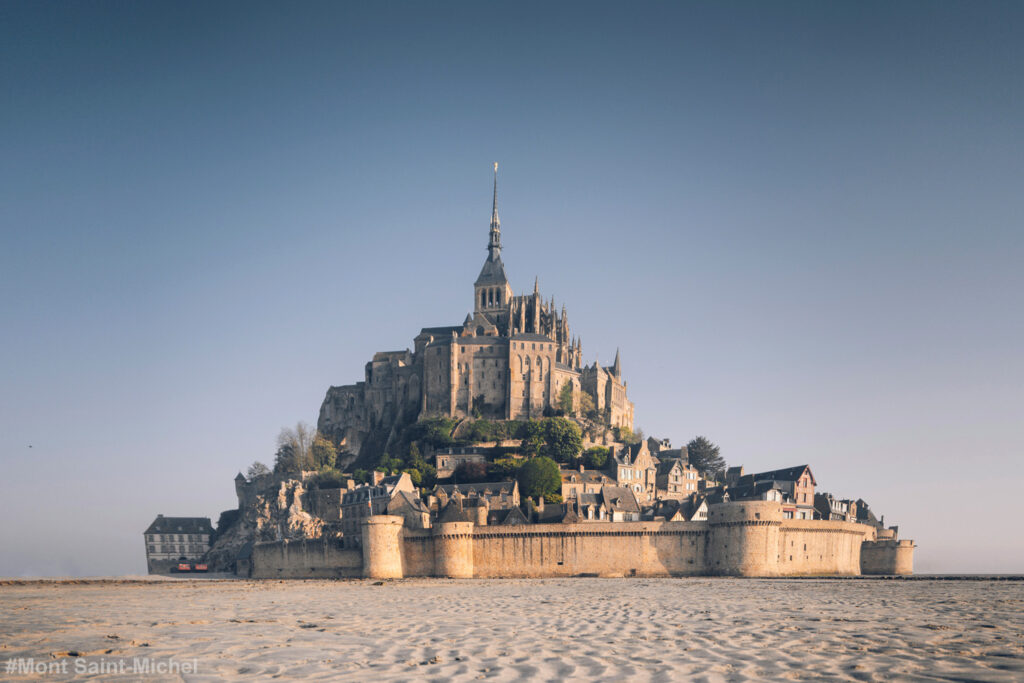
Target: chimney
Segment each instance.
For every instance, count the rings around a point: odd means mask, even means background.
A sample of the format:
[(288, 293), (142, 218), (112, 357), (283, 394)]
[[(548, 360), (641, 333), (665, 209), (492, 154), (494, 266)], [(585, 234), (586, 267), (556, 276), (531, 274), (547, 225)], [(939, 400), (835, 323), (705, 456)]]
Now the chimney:
[(581, 461), (579, 465), (579, 470), (582, 474), (584, 471), (584, 464), (581, 459)]
[(350, 491), (354, 489), (356, 486), (354, 479), (347, 479), (346, 482), (346, 489)]
[(386, 475), (384, 473), (377, 470), (372, 471), (372, 483), (374, 486), (378, 486)]
[(544, 511), (544, 500), (543, 496), (538, 496), (536, 509), (539, 513)]

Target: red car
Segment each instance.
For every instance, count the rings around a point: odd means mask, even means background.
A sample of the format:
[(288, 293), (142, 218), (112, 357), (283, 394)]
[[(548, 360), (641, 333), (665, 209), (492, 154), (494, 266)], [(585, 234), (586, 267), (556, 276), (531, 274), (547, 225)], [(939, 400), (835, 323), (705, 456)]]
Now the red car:
[(186, 563), (178, 563), (176, 571), (179, 572), (190, 572), (191, 568), (190, 564)]
[(194, 571), (199, 572), (207, 572), (208, 570), (208, 565), (206, 564), (196, 564), (194, 567)]

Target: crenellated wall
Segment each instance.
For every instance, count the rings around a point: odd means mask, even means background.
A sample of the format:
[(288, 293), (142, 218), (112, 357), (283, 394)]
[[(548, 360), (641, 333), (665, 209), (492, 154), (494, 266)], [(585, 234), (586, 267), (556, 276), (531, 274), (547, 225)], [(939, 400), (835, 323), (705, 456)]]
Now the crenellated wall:
[(377, 515), (364, 520), (362, 552), (328, 547), (327, 542), (260, 544), (254, 551), (254, 577), (304, 577), (337, 575), (389, 578), (428, 576), (467, 578), (602, 576), (645, 576), (650, 577), (720, 575), (758, 577), (817, 575), (899, 574), (912, 572), (913, 543), (909, 541), (873, 541), (873, 528), (849, 522), (784, 519), (778, 502), (755, 501), (711, 505), (707, 522), (638, 522), (495, 526), (479, 526), (471, 522), (447, 522), (425, 530), (405, 528), (401, 517)]

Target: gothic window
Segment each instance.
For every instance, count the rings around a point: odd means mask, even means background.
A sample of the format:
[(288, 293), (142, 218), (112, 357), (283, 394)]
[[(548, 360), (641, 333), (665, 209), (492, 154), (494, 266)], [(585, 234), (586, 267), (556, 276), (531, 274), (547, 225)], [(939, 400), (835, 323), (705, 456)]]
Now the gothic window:
[(487, 307), (486, 306), (486, 292), (485, 290), (481, 290), (481, 295), (480, 293), (481, 299), (480, 304), (481, 308)]

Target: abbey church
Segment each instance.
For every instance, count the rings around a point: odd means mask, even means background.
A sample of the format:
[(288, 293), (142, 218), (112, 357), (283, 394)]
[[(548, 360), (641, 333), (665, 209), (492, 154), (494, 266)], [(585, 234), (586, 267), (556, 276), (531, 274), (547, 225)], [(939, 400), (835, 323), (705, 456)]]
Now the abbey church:
[(539, 292), (536, 279), (532, 294), (514, 296), (501, 257), (501, 229), (497, 206), (497, 167), (495, 163), (494, 195), (486, 259), (473, 287), (473, 312), (467, 315), (462, 325), (424, 328), (415, 338), (413, 350), (377, 352), (365, 368), (365, 381), (329, 389), (321, 408), (317, 429), (333, 437), (343, 449), (356, 454), (371, 430), (428, 416), (477, 417), (504, 420), (522, 420), (541, 417), (554, 408), (565, 385), (570, 383), (576, 407), (583, 392), (589, 395), (598, 411), (612, 427), (633, 427), (633, 406), (627, 397), (617, 351), (613, 366), (583, 365), (581, 341), (571, 335), (565, 305), (558, 312), (553, 298), (546, 302)]

